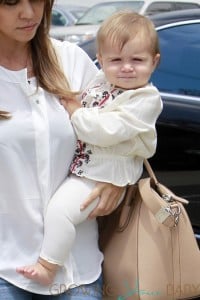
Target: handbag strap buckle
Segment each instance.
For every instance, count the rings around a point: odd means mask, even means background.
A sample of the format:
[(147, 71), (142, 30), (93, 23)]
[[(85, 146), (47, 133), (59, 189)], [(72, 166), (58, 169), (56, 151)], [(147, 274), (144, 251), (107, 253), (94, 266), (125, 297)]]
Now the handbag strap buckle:
[(177, 226), (179, 221), (179, 217), (181, 213), (181, 207), (176, 203), (170, 205), (166, 207), (165, 208), (166, 212), (170, 214), (169, 215), (173, 217), (174, 221), (174, 226), (172, 227), (176, 227)]
[(168, 194), (162, 194), (163, 201), (164, 200), (167, 202), (173, 202), (173, 200), (174, 200), (172, 195)]

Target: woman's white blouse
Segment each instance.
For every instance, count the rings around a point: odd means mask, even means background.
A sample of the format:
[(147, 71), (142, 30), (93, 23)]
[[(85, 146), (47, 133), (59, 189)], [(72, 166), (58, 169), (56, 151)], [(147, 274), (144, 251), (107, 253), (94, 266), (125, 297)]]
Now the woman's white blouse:
[(152, 84), (148, 84), (144, 87), (133, 90), (128, 90), (124, 91), (109, 84), (106, 80), (103, 72), (99, 71), (97, 75), (86, 90), (82, 101), (85, 107), (77, 110), (72, 114), (71, 120), (78, 138), (82, 143), (77, 143), (78, 147), (76, 152), (77, 154), (71, 167), (72, 172), (79, 176), (83, 176), (97, 181), (110, 182), (116, 185), (123, 186), (129, 184), (133, 184), (140, 178), (143, 168), (143, 158), (149, 158), (155, 153), (157, 140), (155, 125), (157, 119), (162, 109), (162, 103), (159, 92)]
[[(67, 288), (85, 283), (90, 283), (97, 279), (101, 272), (102, 254), (98, 249), (98, 241), (97, 226), (95, 221), (86, 221), (77, 228), (77, 235), (74, 247), (65, 265), (68, 271), (63, 267), (58, 274), (54, 283), (50, 287), (42, 286), (21, 276), (15, 271), (16, 267), (35, 263), (39, 255), (43, 237), (43, 220), (48, 201), (55, 191), (67, 176), (75, 148), (76, 138), (67, 113), (57, 99), (40, 88), (36, 92), (36, 84), (34, 78), (27, 80), (27, 70), (13, 71), (0, 67), (0, 110), (5, 110), (12, 113), (12, 118), (8, 120), (0, 120), (0, 277), (26, 290), (42, 294), (54, 294), (61, 293)], [(97, 71), (94, 65), (82, 50), (73, 44), (53, 40), (53, 42), (60, 57), (63, 68), (73, 90), (82, 90), (95, 75)]]

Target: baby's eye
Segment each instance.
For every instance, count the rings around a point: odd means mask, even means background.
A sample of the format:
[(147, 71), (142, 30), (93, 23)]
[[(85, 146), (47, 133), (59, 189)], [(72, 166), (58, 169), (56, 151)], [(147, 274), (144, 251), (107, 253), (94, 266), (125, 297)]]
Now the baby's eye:
[(122, 60), (119, 58), (114, 58), (110, 60), (113, 62), (117, 62)]
[(137, 62), (137, 61), (140, 62), (142, 61), (142, 58), (138, 57), (134, 57), (133, 60)]

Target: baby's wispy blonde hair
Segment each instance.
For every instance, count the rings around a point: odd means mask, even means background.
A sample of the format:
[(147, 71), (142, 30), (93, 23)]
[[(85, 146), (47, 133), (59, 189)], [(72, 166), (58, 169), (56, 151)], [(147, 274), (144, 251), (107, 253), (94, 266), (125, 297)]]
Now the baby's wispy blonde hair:
[(101, 25), (97, 33), (97, 37), (96, 41), (97, 45), (97, 51), (100, 55), (103, 48), (104, 43), (108, 41), (111, 46), (118, 46), (120, 50), (122, 49), (125, 44), (139, 34), (143, 38), (145, 39), (145, 42), (149, 42), (149, 46), (151, 51), (152, 51), (152, 55), (160, 54), (159, 43), (158, 36), (153, 23), (148, 17), (139, 14), (135, 12), (125, 10), (127, 11), (120, 11), (112, 15), (105, 20)]

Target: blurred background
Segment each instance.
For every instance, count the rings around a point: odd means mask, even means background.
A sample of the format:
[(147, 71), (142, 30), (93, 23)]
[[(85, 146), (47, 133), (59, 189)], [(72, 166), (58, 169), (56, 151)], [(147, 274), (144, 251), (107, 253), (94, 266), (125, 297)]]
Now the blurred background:
[[(87, 6), (91, 6), (96, 4), (100, 2), (105, 2), (109, 0), (83, 0), (85, 1), (81, 0), (74, 0), (76, 1), (72, 0), (55, 0), (55, 3), (62, 4), (76, 5)], [(117, 1), (119, 0), (114, 0)]]

